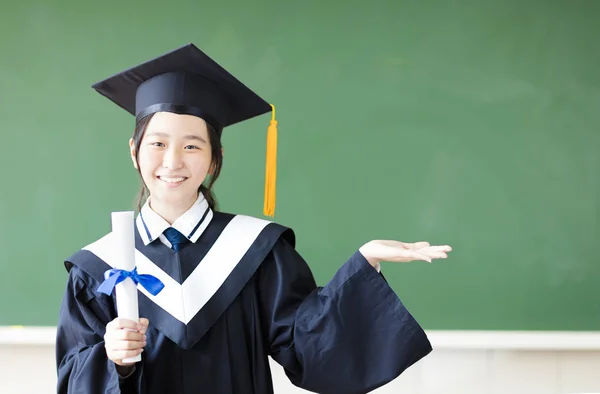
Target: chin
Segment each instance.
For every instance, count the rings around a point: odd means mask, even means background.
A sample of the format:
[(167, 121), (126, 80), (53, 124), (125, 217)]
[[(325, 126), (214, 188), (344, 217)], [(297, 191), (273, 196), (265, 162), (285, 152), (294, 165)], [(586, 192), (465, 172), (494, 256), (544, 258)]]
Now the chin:
[(161, 200), (166, 203), (177, 204), (183, 202), (196, 201), (198, 194), (196, 190), (191, 190), (189, 191), (176, 191), (161, 193)]

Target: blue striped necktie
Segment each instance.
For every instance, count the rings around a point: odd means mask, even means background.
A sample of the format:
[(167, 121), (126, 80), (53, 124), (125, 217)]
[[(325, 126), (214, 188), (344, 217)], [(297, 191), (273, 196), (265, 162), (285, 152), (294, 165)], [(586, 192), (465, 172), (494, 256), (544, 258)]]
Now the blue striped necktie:
[(188, 243), (190, 242), (187, 237), (186, 237), (177, 230), (169, 226), (163, 233), (172, 245), (172, 249), (178, 252)]

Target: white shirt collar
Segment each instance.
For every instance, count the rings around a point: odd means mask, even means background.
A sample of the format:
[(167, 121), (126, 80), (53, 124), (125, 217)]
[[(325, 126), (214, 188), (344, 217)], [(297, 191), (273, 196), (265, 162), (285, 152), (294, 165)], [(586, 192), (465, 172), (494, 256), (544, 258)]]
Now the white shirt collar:
[(211, 221), (213, 213), (202, 193), (200, 192), (196, 202), (171, 225), (150, 207), (150, 198), (147, 199), (136, 220), (138, 231), (145, 245), (147, 245), (158, 238), (165, 243), (163, 232), (171, 226), (187, 237), (190, 241), (195, 243)]

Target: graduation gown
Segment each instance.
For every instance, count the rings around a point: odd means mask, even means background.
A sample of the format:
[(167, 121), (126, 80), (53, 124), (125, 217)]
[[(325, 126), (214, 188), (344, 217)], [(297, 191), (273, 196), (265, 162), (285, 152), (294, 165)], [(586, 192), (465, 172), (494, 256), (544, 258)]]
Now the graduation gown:
[(177, 252), (157, 241), (144, 245), (136, 228), (136, 263), (139, 273), (152, 273), (164, 282), (165, 288), (155, 297), (138, 285), (140, 316), (148, 318), (147, 343), (133, 374), (124, 379), (119, 376), (114, 363), (107, 358), (103, 339), (106, 325), (117, 316), (115, 298), (96, 291), (111, 263), (110, 234), (77, 252), (66, 261), (68, 280), (60, 312), (57, 334), (56, 351), (59, 393), (95, 393), (267, 394), (273, 391), (268, 355), (282, 365), (293, 385), (318, 393), (366, 393), (391, 381), (431, 351), (431, 345), (422, 329), (384, 279), (357, 251), (323, 288), (317, 286), (307, 264), (296, 251), (293, 231), (278, 224), (244, 216), (216, 212), (198, 241)]

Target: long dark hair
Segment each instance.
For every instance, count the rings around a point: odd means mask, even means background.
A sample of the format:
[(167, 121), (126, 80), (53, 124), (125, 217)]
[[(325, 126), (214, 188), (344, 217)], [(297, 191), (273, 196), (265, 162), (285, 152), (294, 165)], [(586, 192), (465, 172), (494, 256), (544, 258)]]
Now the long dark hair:
[[(216, 129), (207, 122), (208, 135), (211, 148), (211, 155), (212, 161), (211, 166), (212, 172), (208, 177), (208, 181), (202, 184), (199, 188), (198, 192), (203, 194), (208, 203), (209, 207), (213, 210), (217, 210), (217, 201), (212, 189), (214, 184), (218, 178), (222, 167), (223, 158), (221, 141), (220, 136)], [(149, 195), (149, 191), (143, 180), (139, 167), (138, 155), (141, 143), (147, 127), (154, 114), (151, 114), (137, 121), (134, 132), (132, 137), (134, 142), (135, 152), (135, 158), (140, 176), (141, 182), (141, 187), (136, 200), (136, 206), (139, 212), (142, 206)]]

